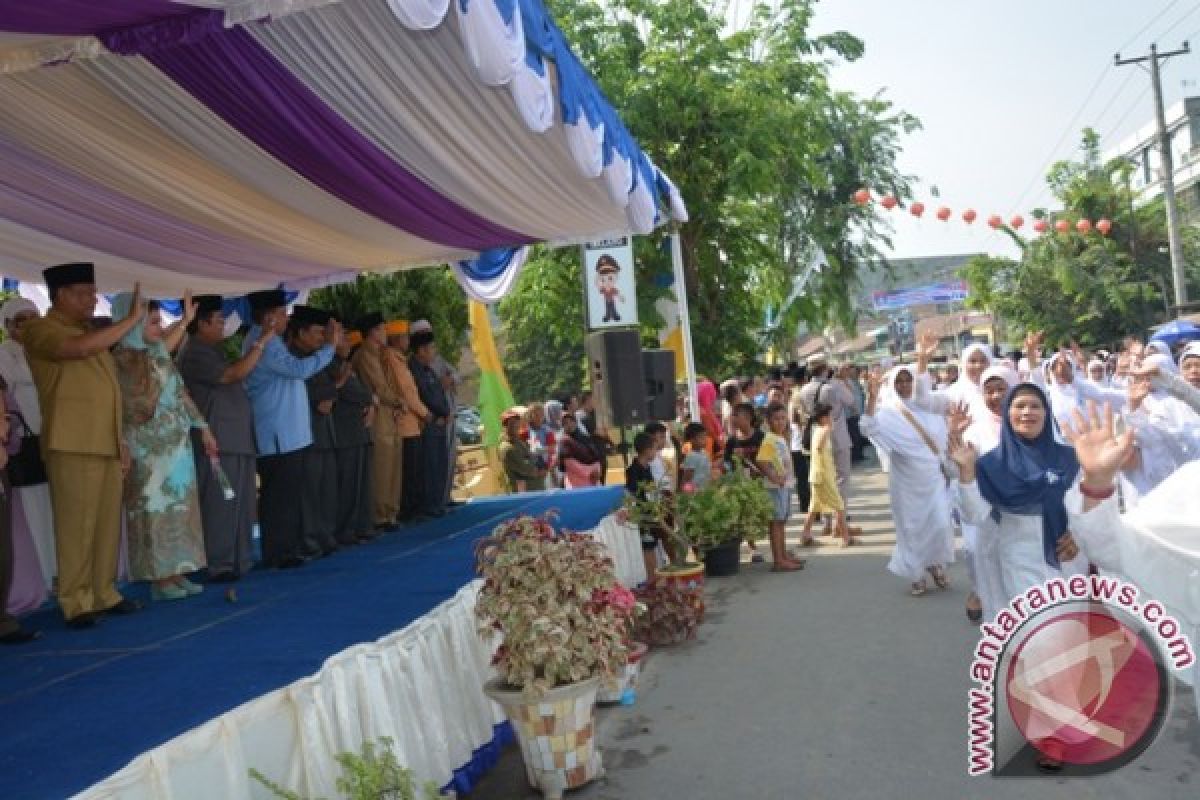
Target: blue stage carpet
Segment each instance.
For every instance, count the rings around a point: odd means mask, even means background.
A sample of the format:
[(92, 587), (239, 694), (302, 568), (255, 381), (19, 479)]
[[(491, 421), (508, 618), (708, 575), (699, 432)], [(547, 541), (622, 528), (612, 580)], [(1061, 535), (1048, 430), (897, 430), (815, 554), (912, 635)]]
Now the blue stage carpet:
[[(143, 752), (252, 699), (318, 671), (324, 660), (341, 650), (400, 629), (450, 597), (473, 577), (473, 545), (502, 519), (515, 514), (557, 510), (562, 528), (589, 530), (617, 505), (620, 488), (604, 488), (477, 500), (443, 518), (400, 531), (291, 571), (255, 571), (235, 585), (237, 602), (227, 601), (223, 586), (210, 586), (203, 595), (183, 601), (155, 604), (133, 616), (108, 618), (91, 631), (69, 631), (55, 611), (43, 611), (27, 621), (45, 634), (38, 643), (0, 651), (0, 798), (15, 800), (68, 797), (109, 776)], [(145, 597), (144, 586), (127, 593)]]

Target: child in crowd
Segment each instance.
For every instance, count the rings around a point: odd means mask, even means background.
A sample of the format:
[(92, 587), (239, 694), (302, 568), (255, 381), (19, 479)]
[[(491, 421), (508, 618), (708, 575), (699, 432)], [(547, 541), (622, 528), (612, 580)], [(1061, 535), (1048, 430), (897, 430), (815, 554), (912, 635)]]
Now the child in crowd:
[[(756, 458), (764, 438), (764, 433), (758, 427), (757, 414), (753, 405), (747, 402), (739, 402), (733, 408), (733, 429), (726, 443), (724, 457), (726, 471), (734, 469), (743, 469), (755, 476), (761, 477), (761, 473), (756, 462)], [(756, 543), (750, 543), (753, 563), (760, 563), (764, 560), (762, 554), (758, 553)]]
[(841, 539), (842, 548), (858, 542), (851, 536), (846, 520), (845, 506), (837, 487), (836, 467), (833, 460), (831, 433), (831, 408), (828, 404), (817, 403), (809, 420), (805, 438), (809, 440), (811, 453), (809, 480), (811, 487), (811, 497), (809, 510), (803, 529), (802, 540), (807, 543), (812, 537), (812, 525), (827, 512), (835, 515), (834, 536)]
[[(656, 499), (661, 491), (660, 485), (656, 480), (651, 466), (659, 451), (652, 435), (644, 431), (635, 435), (633, 443), (635, 457), (626, 470), (625, 490), (640, 500)], [(645, 525), (640, 525), (640, 534), (644, 561), (648, 581), (654, 579), (658, 565), (657, 550), (659, 541), (665, 539), (664, 531)]]
[(773, 501), (774, 511), (769, 529), (769, 539), (774, 563), (772, 572), (792, 572), (803, 568), (804, 561), (791, 559), (786, 552), (786, 524), (790, 514), (792, 492), (796, 482), (788, 438), (790, 422), (787, 407), (776, 402), (767, 408), (768, 431), (764, 436), (755, 460), (765, 477), (768, 491)]
[(708, 453), (708, 433), (703, 424), (699, 423), (689, 423), (686, 427), (684, 433), (685, 440), (690, 447), (690, 451), (684, 459), (681, 465), (680, 476), (680, 487), (691, 485), (696, 492), (700, 491), (707, 487), (712, 479), (712, 468)]

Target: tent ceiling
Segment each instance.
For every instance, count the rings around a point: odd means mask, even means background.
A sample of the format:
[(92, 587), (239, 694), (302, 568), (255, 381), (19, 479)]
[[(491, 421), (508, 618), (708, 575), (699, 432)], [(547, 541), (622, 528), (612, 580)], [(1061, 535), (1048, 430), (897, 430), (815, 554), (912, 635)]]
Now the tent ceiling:
[(188, 285), (229, 294), (279, 284), (305, 288), (373, 271), (451, 262), (536, 241), (574, 241), (626, 231), (647, 232), (668, 216), (687, 217), (676, 189), (638, 149), (537, 0), (241, 0), (107, 0), (44, 0), (0, 9), (0, 105), (23, 113), (0, 115), (0, 273), (37, 282), (42, 266), (60, 261), (94, 259), (106, 290), (141, 280), (152, 294), (175, 295)]

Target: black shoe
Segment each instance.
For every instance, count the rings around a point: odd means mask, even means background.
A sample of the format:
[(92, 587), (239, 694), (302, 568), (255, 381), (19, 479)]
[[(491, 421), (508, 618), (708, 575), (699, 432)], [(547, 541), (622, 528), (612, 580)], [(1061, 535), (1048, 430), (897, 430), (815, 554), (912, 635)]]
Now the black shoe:
[(104, 614), (123, 615), (127, 615), (135, 613), (143, 609), (143, 604), (135, 599), (125, 598), (114, 605), (104, 610)]
[(67, 627), (78, 630), (88, 629), (96, 626), (100, 619), (100, 614), (96, 612), (87, 612), (66, 620)]
[(20, 628), (0, 637), (0, 644), (5, 645), (17, 645), (31, 642), (41, 638), (41, 631)]

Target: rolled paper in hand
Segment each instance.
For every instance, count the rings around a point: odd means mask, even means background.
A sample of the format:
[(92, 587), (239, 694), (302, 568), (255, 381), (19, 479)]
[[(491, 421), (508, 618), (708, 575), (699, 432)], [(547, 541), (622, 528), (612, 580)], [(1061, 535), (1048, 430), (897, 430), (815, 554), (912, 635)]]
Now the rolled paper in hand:
[(212, 470), (225, 499), (230, 501), (236, 499), (236, 494), (227, 476), (220, 465), (219, 456), (213, 455), (210, 459), (210, 463)]

